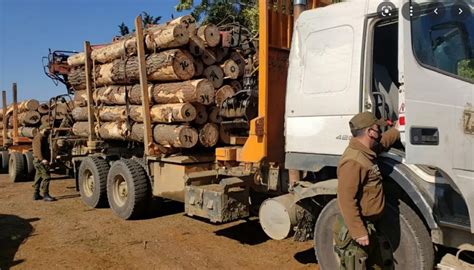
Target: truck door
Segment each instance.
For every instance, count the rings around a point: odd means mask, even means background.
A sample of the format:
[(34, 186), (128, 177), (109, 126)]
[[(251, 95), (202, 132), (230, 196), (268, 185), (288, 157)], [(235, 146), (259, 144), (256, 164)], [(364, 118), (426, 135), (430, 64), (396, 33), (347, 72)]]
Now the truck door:
[[(458, 6), (450, 4), (438, 6), (438, 10), (426, 0), (406, 1), (400, 11), (399, 47), (401, 51), (399, 60), (400, 76), (402, 82), (401, 93), (402, 99), (399, 110), (401, 124), (405, 131), (406, 159), (408, 163), (429, 165), (437, 167), (449, 175), (455, 184), (455, 188), (462, 194), (468, 206), (471, 218), (471, 231), (474, 231), (474, 169), (474, 47), (474, 18), (465, 14), (472, 12), (472, 6), (464, 5), (461, 13)], [(413, 12), (410, 17), (410, 5)]]

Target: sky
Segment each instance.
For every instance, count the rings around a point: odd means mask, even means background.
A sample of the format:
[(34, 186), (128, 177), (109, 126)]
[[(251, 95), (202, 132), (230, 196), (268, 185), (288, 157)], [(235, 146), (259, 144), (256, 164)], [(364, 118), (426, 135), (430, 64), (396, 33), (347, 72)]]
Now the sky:
[(144, 11), (153, 16), (162, 16), (161, 22), (165, 22), (170, 19), (172, 14), (175, 18), (184, 15), (190, 12), (176, 12), (174, 8), (179, 0), (22, 0), (0, 0), (0, 90), (6, 90), (8, 103), (12, 102), (11, 95), (12, 83), (16, 82), (18, 86), (18, 100), (34, 98), (41, 101), (45, 101), (54, 96), (68, 92), (63, 84), (56, 85), (43, 73), (42, 57), (47, 56), (49, 50), (83, 51), (83, 44), (86, 40), (94, 44), (110, 43), (113, 36), (118, 35), (118, 25), (123, 22), (132, 30), (134, 26), (134, 18)]

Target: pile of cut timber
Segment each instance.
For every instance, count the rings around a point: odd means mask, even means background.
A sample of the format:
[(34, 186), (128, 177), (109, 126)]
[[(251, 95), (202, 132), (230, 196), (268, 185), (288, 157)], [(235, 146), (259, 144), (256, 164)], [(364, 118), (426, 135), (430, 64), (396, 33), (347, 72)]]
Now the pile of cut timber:
[[(241, 89), (241, 78), (244, 72), (245, 61), (239, 52), (223, 46), (221, 40), (221, 34), (216, 26), (212, 24), (197, 26), (193, 16), (184, 16), (163, 24), (150, 26), (144, 29), (144, 41), (146, 49), (146, 68), (149, 85), (148, 92), (150, 100), (150, 109), (154, 142), (162, 146), (172, 148), (214, 147), (218, 142), (221, 135), (219, 109), (223, 101)], [(129, 35), (102, 47), (93, 49), (91, 55), (93, 66), (92, 78), (93, 84), (92, 92), (94, 113), (95, 131), (99, 139), (144, 142), (143, 111), (139, 81), (139, 70), (136, 37)], [(85, 137), (89, 136), (85, 66), (86, 58), (84, 52), (70, 56), (68, 62), (72, 69), (69, 80), (75, 90), (73, 117), (75, 121), (73, 131), (75, 135)]]
[[(50, 106), (49, 102), (41, 103), (33, 98), (28, 100), (22, 101), (17, 104), (18, 132), (18, 136), (21, 137), (33, 138), (39, 130), (40, 126), (46, 126), (50, 127), (52, 119), (55, 118), (53, 125), (57, 125), (71, 113), (73, 104), (69, 103), (59, 102)], [(0, 124), (1, 129), (3, 130), (5, 122), (8, 130), (7, 135), (9, 140), (13, 138), (13, 105), (11, 104), (7, 109), (5, 117), (2, 115), (2, 121)], [(51, 115), (49, 114), (51, 109)]]

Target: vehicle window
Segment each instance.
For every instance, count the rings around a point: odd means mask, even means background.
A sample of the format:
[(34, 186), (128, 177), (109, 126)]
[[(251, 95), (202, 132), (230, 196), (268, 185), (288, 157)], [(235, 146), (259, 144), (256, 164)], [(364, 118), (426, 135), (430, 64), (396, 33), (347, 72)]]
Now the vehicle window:
[[(414, 53), (419, 62), (432, 68), (458, 76), (465, 79), (474, 81), (474, 16), (462, 19), (453, 16), (451, 12), (447, 12), (442, 16), (433, 16), (430, 10), (426, 9), (421, 13), (420, 17), (412, 20), (412, 37)], [(449, 5), (445, 8), (449, 11)]]

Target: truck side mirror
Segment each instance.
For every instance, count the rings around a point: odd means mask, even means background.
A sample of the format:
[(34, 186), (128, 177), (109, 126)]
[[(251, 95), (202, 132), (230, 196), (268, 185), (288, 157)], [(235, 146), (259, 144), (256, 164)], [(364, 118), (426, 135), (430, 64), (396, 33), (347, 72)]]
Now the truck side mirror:
[(474, 80), (474, 58), (470, 58), (472, 59), (463, 59), (457, 62), (457, 74), (462, 77), (465, 78), (472, 80)]

